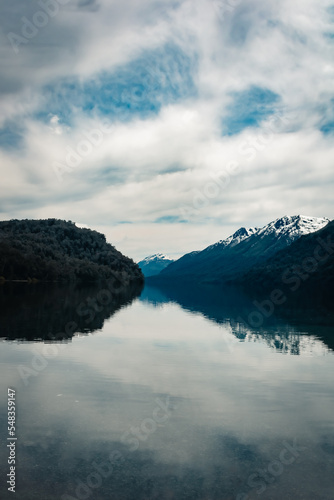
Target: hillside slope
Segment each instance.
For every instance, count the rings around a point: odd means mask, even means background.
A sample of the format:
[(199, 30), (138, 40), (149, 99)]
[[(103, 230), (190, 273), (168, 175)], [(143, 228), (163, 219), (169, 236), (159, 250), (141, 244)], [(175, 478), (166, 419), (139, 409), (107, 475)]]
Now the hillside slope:
[(208, 247), (202, 251), (188, 254), (166, 267), (156, 279), (169, 279), (173, 277), (200, 282), (223, 282), (266, 260), (280, 250), (287, 247), (303, 235), (314, 232), (327, 224), (330, 219), (298, 216), (286, 216), (278, 219), (259, 229), (253, 228), (241, 228), (228, 238)]
[(79, 228), (73, 223), (55, 219), (46, 220), (13, 220), (0, 222), (0, 276), (2, 280), (19, 280), (36, 279), (42, 281), (97, 281), (102, 279), (117, 278), (122, 283), (136, 281), (143, 281), (143, 276), (137, 264), (123, 255), (107, 242), (104, 235), (92, 230)]
[(275, 289), (279, 289), (291, 295), (313, 298), (323, 303), (331, 303), (333, 310), (334, 288), (334, 221), (332, 221), (323, 228), (313, 233), (302, 236), (288, 247), (280, 251), (264, 263), (253, 268), (231, 282), (239, 284), (248, 292), (264, 295)]

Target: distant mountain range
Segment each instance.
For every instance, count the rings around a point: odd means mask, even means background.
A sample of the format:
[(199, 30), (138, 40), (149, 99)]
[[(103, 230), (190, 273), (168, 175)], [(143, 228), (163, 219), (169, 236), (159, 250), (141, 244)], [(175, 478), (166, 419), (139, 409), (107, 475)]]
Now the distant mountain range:
[[(201, 251), (191, 252), (170, 264), (157, 275), (148, 279), (153, 283), (161, 281), (170, 283), (176, 279), (186, 282), (209, 283), (226, 283), (237, 282), (245, 286), (259, 280), (260, 275), (264, 275), (265, 264), (279, 252), (282, 257), (288, 248), (304, 236), (310, 235), (323, 229), (331, 221), (327, 218), (319, 218), (298, 215), (294, 216), (285, 216), (274, 221), (261, 228), (241, 228), (229, 237), (214, 244)], [(298, 253), (298, 248), (297, 251), (292, 250), (291, 255), (287, 254), (284, 265), (288, 266), (293, 255), (295, 260)], [(312, 248), (308, 248), (305, 243), (304, 253), (313, 256)], [(317, 237), (315, 234), (314, 239), (309, 240), (309, 247), (313, 245)], [(253, 279), (248, 273), (254, 269)], [(275, 261), (271, 266), (275, 267)], [(267, 278), (269, 283), (271, 278)]]
[(138, 265), (145, 277), (149, 277), (158, 274), (170, 264), (174, 262), (174, 260), (161, 253), (159, 253), (147, 257), (138, 263)]

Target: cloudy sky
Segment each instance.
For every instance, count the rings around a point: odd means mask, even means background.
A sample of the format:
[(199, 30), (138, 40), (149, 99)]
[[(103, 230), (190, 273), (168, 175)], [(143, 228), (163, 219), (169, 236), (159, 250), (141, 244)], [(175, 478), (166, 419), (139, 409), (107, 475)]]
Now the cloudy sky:
[(301, 214), (333, 218), (334, 140), (334, 0), (60, 0), (0, 0), (1, 11), (0, 146), (0, 219), (25, 218), (62, 218), (102, 231), (119, 250), (137, 260), (155, 252), (163, 252), (175, 257), (192, 250), (200, 249), (230, 234), (241, 226), (261, 226), (283, 215)]

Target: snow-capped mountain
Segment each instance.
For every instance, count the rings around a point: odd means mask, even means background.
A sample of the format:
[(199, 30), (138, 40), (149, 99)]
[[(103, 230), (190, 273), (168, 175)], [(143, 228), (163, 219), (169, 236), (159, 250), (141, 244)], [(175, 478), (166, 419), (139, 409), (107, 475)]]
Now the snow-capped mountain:
[(294, 216), (285, 216), (274, 221), (259, 229), (249, 238), (245, 242), (245, 247), (249, 247), (247, 252), (248, 256), (256, 256), (258, 250), (261, 249), (262, 257), (260, 260), (264, 260), (270, 257), (279, 250), (288, 246), (302, 236), (308, 234), (312, 233), (323, 228), (330, 220), (327, 218), (319, 218), (300, 215)]
[(258, 231), (258, 229), (256, 228), (249, 228), (247, 229), (243, 227), (238, 230), (235, 233), (224, 240), (221, 240), (212, 245), (211, 245), (204, 250), (204, 252), (209, 252), (213, 250), (225, 248), (229, 246), (230, 248), (238, 244), (242, 241)]
[(295, 296), (300, 304), (300, 297), (304, 297), (302, 301), (304, 305), (308, 303), (314, 307), (317, 303), (322, 306), (328, 304), (329, 308), (333, 311), (334, 289), (334, 221), (331, 221), (319, 230), (305, 234), (298, 238), (290, 245), (277, 252), (270, 258), (253, 266), (242, 275), (233, 280), (236, 284), (241, 284), (243, 288), (253, 294), (269, 296), (274, 289), (280, 289), (291, 298), (291, 292), (299, 291)]
[(203, 280), (218, 281), (235, 275), (248, 269), (254, 265), (264, 261), (280, 250), (287, 247), (303, 235), (311, 233), (321, 229), (329, 222), (329, 218), (320, 218), (297, 215), (295, 216), (285, 216), (274, 221), (259, 229), (255, 228), (247, 229), (243, 227), (227, 238), (219, 241), (201, 251), (187, 254), (168, 266), (161, 272), (161, 276), (176, 275)]
[(138, 264), (142, 271), (145, 277), (152, 276), (158, 274), (171, 263), (175, 261), (161, 252), (157, 254), (151, 255), (145, 258), (141, 261)]
[(278, 237), (286, 236), (293, 241), (305, 234), (309, 234), (318, 230), (325, 226), (331, 220), (327, 218), (320, 218), (298, 215), (296, 216), (285, 216), (270, 223), (257, 231), (257, 234), (265, 236), (273, 232)]

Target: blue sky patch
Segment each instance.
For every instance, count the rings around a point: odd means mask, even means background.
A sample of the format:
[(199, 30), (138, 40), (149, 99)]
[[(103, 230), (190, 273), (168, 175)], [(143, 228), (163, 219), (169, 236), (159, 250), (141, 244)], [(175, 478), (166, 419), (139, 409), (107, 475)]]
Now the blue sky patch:
[(7, 150), (15, 149), (20, 147), (23, 140), (22, 131), (19, 130), (18, 127), (13, 124), (8, 124), (0, 130), (0, 148)]
[(110, 121), (128, 121), (135, 117), (145, 118), (158, 113), (163, 106), (196, 95), (196, 87), (194, 81), (194, 74), (197, 66), (196, 57), (191, 57), (183, 52), (176, 45), (167, 45), (162, 48), (146, 53), (141, 57), (123, 66), (112, 72), (104, 72), (89, 80), (82, 82), (75, 80), (63, 81), (55, 86), (49, 86), (44, 90), (47, 97), (47, 111), (41, 110), (38, 116), (42, 120), (44, 115), (57, 114), (61, 119), (63, 123), (70, 123), (75, 110), (107, 116)]
[(280, 96), (268, 89), (255, 86), (253, 86), (248, 89), (240, 92), (236, 92), (232, 93), (233, 101), (226, 109), (226, 114), (223, 118), (222, 123), (223, 135), (234, 135), (242, 132), (245, 128), (252, 127), (256, 127), (260, 126), (261, 122), (275, 112), (275, 105), (280, 101)]
[(324, 124), (320, 127), (320, 131), (325, 135), (327, 135), (333, 133), (334, 133), (334, 120), (333, 120)]
[(324, 106), (321, 110), (323, 117), (319, 125), (318, 124), (319, 129), (324, 135), (328, 135), (333, 133), (334, 131), (334, 98), (331, 98), (329, 102), (325, 108)]
[(181, 222), (179, 217), (177, 216), (163, 216), (153, 221), (156, 223), (177, 223)]

